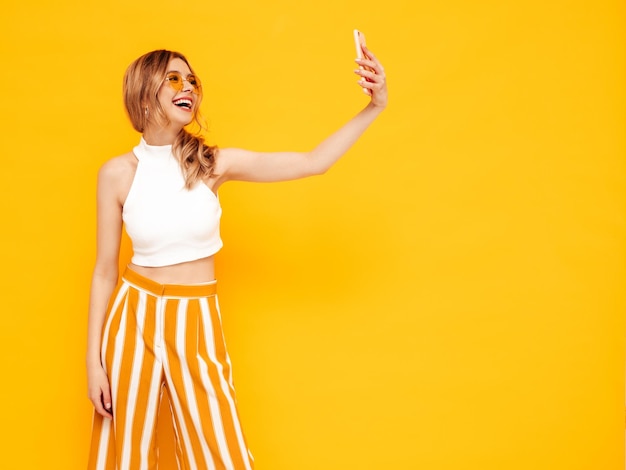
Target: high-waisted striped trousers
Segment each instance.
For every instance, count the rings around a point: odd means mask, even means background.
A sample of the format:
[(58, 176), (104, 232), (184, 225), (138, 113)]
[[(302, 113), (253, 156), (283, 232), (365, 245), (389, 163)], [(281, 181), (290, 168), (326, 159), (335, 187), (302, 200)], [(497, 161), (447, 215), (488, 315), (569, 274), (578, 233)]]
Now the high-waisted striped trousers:
[(243, 435), (238, 416), (230, 362), (223, 337), (215, 283), (196, 285), (162, 285), (127, 269), (111, 298), (102, 333), (102, 361), (109, 378), (112, 396), (113, 421), (95, 413), (88, 470), (153, 470), (157, 468), (157, 452), (155, 438), (156, 420), (163, 389), (168, 388), (176, 438), (176, 454), (179, 468), (185, 470), (252, 469), (254, 465)]

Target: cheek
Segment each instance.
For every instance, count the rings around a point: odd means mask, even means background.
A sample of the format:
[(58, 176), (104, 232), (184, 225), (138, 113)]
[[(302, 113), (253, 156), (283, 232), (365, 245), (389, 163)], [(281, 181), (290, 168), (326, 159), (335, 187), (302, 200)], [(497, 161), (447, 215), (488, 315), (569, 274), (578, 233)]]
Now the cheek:
[(164, 107), (171, 103), (173, 98), (174, 98), (175, 93), (176, 92), (170, 88), (172, 87), (166, 86), (162, 86), (157, 96), (158, 100), (162, 107)]

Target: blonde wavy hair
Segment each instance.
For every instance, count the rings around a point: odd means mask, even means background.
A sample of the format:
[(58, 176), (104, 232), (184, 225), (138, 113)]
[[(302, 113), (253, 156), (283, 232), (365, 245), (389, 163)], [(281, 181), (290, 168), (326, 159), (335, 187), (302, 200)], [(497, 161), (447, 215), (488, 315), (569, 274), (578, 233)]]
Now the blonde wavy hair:
[[(124, 75), (123, 90), (124, 102), (127, 113), (134, 129), (141, 133), (145, 130), (149, 120), (161, 125), (167, 125), (169, 121), (158, 100), (158, 92), (163, 84), (170, 60), (178, 58), (184, 61), (193, 73), (193, 69), (186, 58), (181, 53), (167, 50), (156, 50), (145, 54), (130, 64)], [(190, 132), (183, 127), (176, 138), (172, 146), (173, 155), (179, 160), (185, 179), (185, 185), (189, 190), (200, 180), (213, 176), (217, 147), (207, 145), (199, 134)], [(200, 88), (192, 122), (196, 124), (200, 130), (204, 128), (200, 119), (199, 106), (202, 100), (202, 91)]]

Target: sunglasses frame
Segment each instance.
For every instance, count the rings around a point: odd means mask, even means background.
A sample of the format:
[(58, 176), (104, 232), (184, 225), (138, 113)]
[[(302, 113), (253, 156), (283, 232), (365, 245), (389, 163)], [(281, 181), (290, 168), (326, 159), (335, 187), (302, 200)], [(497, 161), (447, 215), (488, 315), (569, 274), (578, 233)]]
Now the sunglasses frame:
[[(201, 94), (201, 89), (202, 87), (200, 79), (194, 74), (190, 74), (185, 77), (179, 72), (168, 72), (164, 80), (174, 90), (179, 92), (183, 90), (185, 81), (191, 85), (192, 89), (192, 93), (197, 94)], [(172, 81), (172, 77), (176, 77), (179, 81), (179, 84)], [(189, 79), (195, 79), (196, 83), (195, 86)]]

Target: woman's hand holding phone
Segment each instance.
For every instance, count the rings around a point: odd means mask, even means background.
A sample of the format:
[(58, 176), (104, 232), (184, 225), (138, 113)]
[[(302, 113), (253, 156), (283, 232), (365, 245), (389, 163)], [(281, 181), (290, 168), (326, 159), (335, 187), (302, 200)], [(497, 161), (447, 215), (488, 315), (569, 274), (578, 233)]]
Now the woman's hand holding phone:
[(372, 98), (372, 104), (379, 107), (386, 107), (387, 101), (387, 94), (386, 79), (384, 69), (378, 60), (374, 55), (366, 46), (365, 39), (365, 35), (356, 28), (353, 33), (357, 57), (356, 62), (360, 67), (354, 72), (361, 77), (358, 82), (364, 93)]

